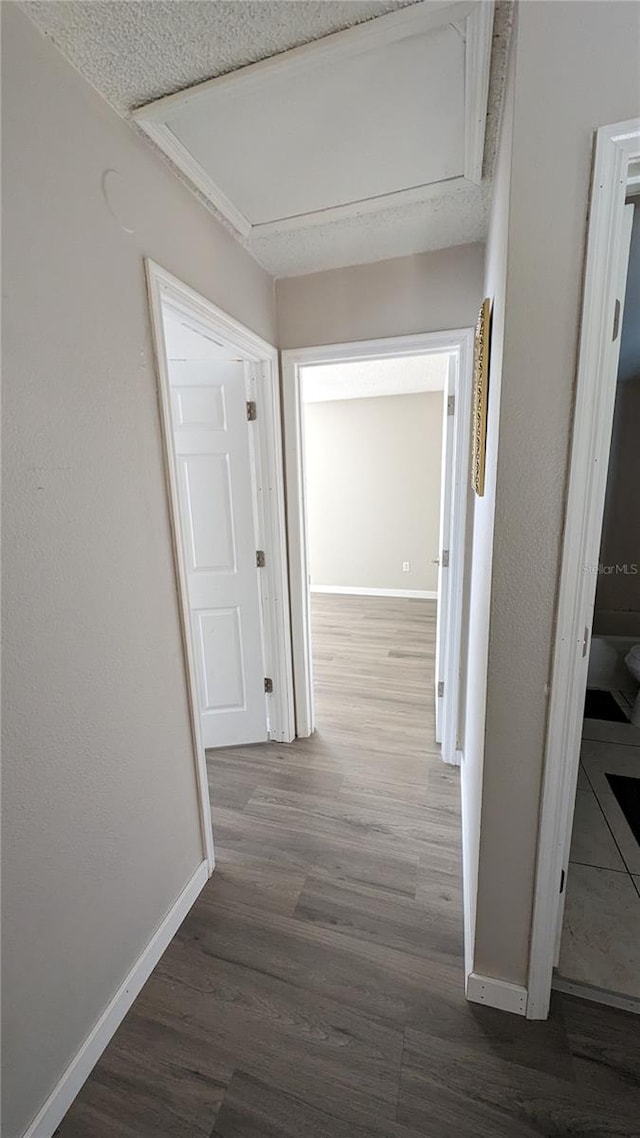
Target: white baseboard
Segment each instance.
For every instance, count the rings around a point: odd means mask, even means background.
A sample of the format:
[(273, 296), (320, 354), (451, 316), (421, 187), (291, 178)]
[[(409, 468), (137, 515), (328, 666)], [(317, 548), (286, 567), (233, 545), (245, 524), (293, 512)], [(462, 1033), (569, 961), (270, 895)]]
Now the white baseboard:
[(555, 975), (552, 982), (552, 989), (567, 994), (573, 995), (589, 1001), (624, 1010), (640, 1015), (640, 997), (628, 997), (605, 989), (597, 988), (587, 984), (571, 982)]
[(526, 1015), (528, 993), (526, 988), (501, 980), (471, 972), (467, 978), (466, 991), (466, 997), (470, 1002), (475, 1002), (523, 1016)]
[(370, 596), (420, 598), (437, 600), (437, 591), (421, 590), (373, 588), (342, 586), (313, 586), (310, 587), (310, 593), (338, 594)]
[(209, 876), (208, 862), (203, 861), (185, 887), (76, 1054), (40, 1110), (24, 1134), (23, 1138), (51, 1138), (117, 1029), (207, 881)]

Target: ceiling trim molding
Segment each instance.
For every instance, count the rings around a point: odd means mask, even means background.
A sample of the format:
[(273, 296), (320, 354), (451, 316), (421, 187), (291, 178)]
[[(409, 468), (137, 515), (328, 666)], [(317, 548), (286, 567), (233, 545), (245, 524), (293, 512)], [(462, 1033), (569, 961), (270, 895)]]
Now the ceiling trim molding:
[(465, 147), (464, 170), (465, 178), (478, 185), (482, 180), (486, 119), (487, 115), (494, 14), (494, 1), (477, 4), (466, 20), (465, 83)]
[(171, 161), (218, 210), (227, 219), (243, 238), (247, 238), (256, 228), (230, 200), (199, 163), (164, 122), (150, 120), (144, 123), (136, 118), (137, 111), (133, 118), (149, 137)]
[[(424, 201), (456, 186), (481, 182), (487, 108), (494, 11), (494, 0), (476, 0), (436, 3), (431, 0), (423, 0), (409, 7), (384, 15), (202, 83), (183, 91), (158, 99), (131, 112), (131, 119), (218, 210), (244, 239), (339, 220), (367, 212)], [(171, 130), (170, 121), (186, 107), (202, 100), (214, 89), (261, 84), (276, 76), (320, 65), (330, 58), (348, 59), (379, 46), (454, 23), (464, 29), (465, 49), (465, 126), (463, 175), (378, 196), (254, 225), (234, 204)]]

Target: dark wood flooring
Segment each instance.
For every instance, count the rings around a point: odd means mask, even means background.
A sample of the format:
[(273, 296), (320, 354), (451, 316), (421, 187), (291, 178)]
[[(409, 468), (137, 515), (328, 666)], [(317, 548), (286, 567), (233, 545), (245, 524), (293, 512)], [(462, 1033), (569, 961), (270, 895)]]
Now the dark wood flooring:
[(442, 764), (433, 737), (434, 603), (425, 601), (316, 596), (313, 601), (318, 733), (291, 746), (269, 745), (209, 753), (217, 869), (59, 1129), (60, 1138), (523, 1138), (535, 1136), (640, 1136), (640, 1018), (556, 994), (548, 1023), (534, 1023), (464, 1001), (463, 984), (458, 773)]

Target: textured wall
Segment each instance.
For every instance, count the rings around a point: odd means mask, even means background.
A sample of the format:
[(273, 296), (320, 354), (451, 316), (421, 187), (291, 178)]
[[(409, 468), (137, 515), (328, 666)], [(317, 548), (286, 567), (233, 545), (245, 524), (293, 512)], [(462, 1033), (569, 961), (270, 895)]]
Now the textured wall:
[[(442, 439), (442, 392), (308, 403), (305, 407), (305, 439), (309, 560), (312, 585), (429, 590), (437, 590), (437, 567), (431, 563), (438, 553)], [(410, 572), (403, 572), (402, 563), (410, 562)]]
[(463, 758), (461, 774), (466, 887), (471, 902), (469, 942), (466, 946), (468, 962), (473, 962), (482, 811), (482, 797), (487, 667), (489, 636), (490, 599), (499, 421), (504, 340), (507, 273), (507, 258), (514, 88), (514, 56), (512, 52), (508, 70), (502, 126), (496, 160), (492, 209), (486, 253), (485, 294), (492, 300), (490, 372), (485, 479), (485, 493), (482, 499), (470, 494), (467, 540), (468, 552), (462, 654), (462, 702), (460, 718)]
[[(13, 5), (3, 3), (3, 269), (4, 567), (3, 743), (4, 851), (3, 1138), (18, 1138), (53, 1087), (202, 858), (194, 773), (165, 488), (143, 259), (148, 254), (264, 336), (275, 339), (272, 282)], [(107, 167), (121, 174), (120, 212), (135, 233), (124, 232), (105, 204), (100, 183)]]
[(458, 246), (443, 250), (279, 280), (276, 286), (280, 348), (293, 348), (474, 326), (482, 296), (484, 246), (475, 244)]

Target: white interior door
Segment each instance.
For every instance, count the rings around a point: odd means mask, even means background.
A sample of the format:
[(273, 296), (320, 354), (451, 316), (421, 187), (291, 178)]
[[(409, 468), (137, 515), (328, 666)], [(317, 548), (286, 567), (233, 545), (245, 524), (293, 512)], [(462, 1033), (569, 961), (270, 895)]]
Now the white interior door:
[(446, 655), (449, 633), (449, 569), (452, 514), (452, 470), (454, 451), (454, 425), (453, 402), (455, 398), (456, 371), (454, 358), (450, 355), (444, 392), (442, 466), (438, 566), (438, 587), (435, 660), (435, 719), (436, 741), (443, 743), (444, 708), (447, 695), (445, 679), (447, 670)]
[(244, 362), (221, 360), (173, 360), (169, 362), (172, 434), (180, 510), (181, 539), (186, 573), (202, 732), (205, 748), (265, 741), (268, 737), (261, 610), (256, 553), (256, 523), (245, 383)]

